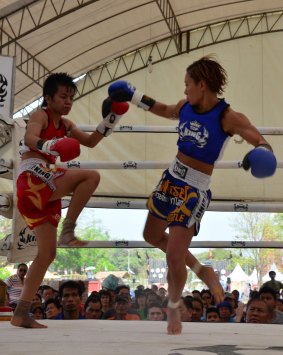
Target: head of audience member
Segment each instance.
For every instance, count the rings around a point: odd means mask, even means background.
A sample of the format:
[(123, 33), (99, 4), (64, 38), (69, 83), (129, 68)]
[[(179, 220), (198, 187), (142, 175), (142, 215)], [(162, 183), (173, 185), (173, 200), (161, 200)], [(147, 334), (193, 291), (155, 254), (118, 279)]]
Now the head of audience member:
[(203, 312), (204, 310), (202, 301), (200, 297), (193, 297), (192, 300), (191, 299), (193, 309), (192, 314), (192, 322), (198, 322), (202, 321), (203, 316)]
[(220, 317), (218, 309), (215, 307), (208, 307), (206, 310), (206, 322), (220, 322)]
[(32, 316), (33, 319), (38, 320), (44, 319), (44, 309), (42, 304), (41, 302), (39, 303), (35, 303), (31, 304), (30, 312)]
[(160, 287), (158, 290), (158, 294), (159, 296), (162, 300), (162, 303), (167, 297), (167, 291), (164, 287)]
[(276, 272), (272, 270), (272, 271), (269, 272), (269, 276), (271, 280), (275, 280), (276, 276)]
[(234, 297), (237, 302), (238, 303), (240, 295), (239, 291), (236, 289), (234, 289), (231, 293), (233, 297)]
[(145, 290), (143, 289), (145, 289), (143, 285), (139, 285), (136, 287), (136, 291), (141, 292)]
[(79, 319), (80, 315), (80, 306), (82, 298), (82, 292), (81, 285), (77, 282), (72, 280), (64, 282), (60, 285), (59, 290), (59, 295), (61, 302), (63, 314), (63, 318), (66, 319)]
[(201, 300), (201, 292), (198, 290), (193, 290), (192, 293), (192, 297), (195, 298), (200, 298)]
[(283, 312), (283, 299), (277, 299), (276, 302), (276, 308), (278, 311)]
[(155, 303), (162, 303), (162, 299), (160, 297), (156, 292), (152, 291), (151, 291), (147, 293), (147, 298), (146, 300), (147, 308), (150, 304)]
[(45, 302), (49, 299), (51, 298), (55, 298), (55, 294), (54, 290), (51, 286), (47, 285), (43, 285), (42, 290), (42, 298), (43, 302)]
[(130, 288), (129, 286), (124, 285), (120, 285), (116, 287), (115, 292), (116, 295), (120, 295), (126, 297), (130, 298), (129, 299), (129, 301), (131, 301)]
[(129, 298), (121, 295), (117, 295), (115, 299), (114, 308), (117, 320), (125, 320), (125, 318), (128, 313), (130, 306)]
[(206, 289), (203, 289), (201, 292), (201, 298), (203, 302), (204, 308), (207, 308), (212, 305), (213, 301), (213, 298), (211, 293), (210, 290)]
[(236, 314), (235, 313), (235, 311), (238, 306), (236, 299), (234, 298), (232, 294), (228, 293), (226, 295), (225, 293), (224, 300), (225, 302), (229, 302), (232, 308), (232, 315)]
[(246, 323), (260, 323), (267, 324), (272, 322), (273, 314), (273, 310), (271, 306), (260, 298), (251, 298), (247, 304), (246, 311)]
[(102, 310), (102, 306), (100, 298), (96, 296), (90, 295), (87, 299), (84, 305), (84, 310), (85, 318), (88, 319), (101, 319), (103, 314)]
[(38, 293), (36, 293), (33, 298), (31, 302), (32, 304), (35, 303), (42, 303), (42, 298), (40, 294)]
[(269, 287), (265, 286), (263, 287), (261, 287), (259, 291), (259, 298), (271, 306), (274, 311), (276, 307), (277, 294), (276, 291)]
[(135, 295), (135, 308), (138, 309), (145, 309), (146, 307), (146, 294), (142, 291), (138, 292), (136, 292)]
[(102, 285), (102, 289), (105, 290), (109, 291), (109, 292), (111, 295), (111, 308), (112, 306), (112, 302), (114, 302), (116, 295), (115, 290), (119, 284), (120, 283), (120, 279), (116, 276), (112, 274), (110, 274), (103, 280)]
[(183, 322), (190, 322), (192, 321), (193, 307), (191, 299), (193, 299), (189, 296), (185, 296), (187, 297), (183, 297), (180, 299), (179, 310), (180, 308), (181, 320)]
[(20, 263), (17, 268), (17, 276), (23, 281), (27, 273), (28, 269), (28, 268), (27, 264), (23, 263)]
[(61, 310), (61, 305), (60, 301), (56, 298), (50, 298), (44, 303), (45, 317), (48, 319), (53, 319), (57, 317), (60, 314)]
[(233, 313), (233, 309), (230, 303), (226, 301), (224, 301), (217, 304), (217, 308), (219, 312), (220, 320), (222, 322), (230, 322)]
[(156, 284), (152, 284), (151, 286), (151, 290), (156, 293), (158, 293), (158, 286)]
[(163, 310), (162, 305), (159, 303), (153, 303), (148, 306), (148, 308), (147, 319), (153, 321), (160, 321), (165, 320), (165, 314)]
[(112, 295), (110, 291), (108, 290), (103, 289), (99, 291), (99, 295), (102, 306), (102, 309), (103, 313), (104, 313), (112, 307)]

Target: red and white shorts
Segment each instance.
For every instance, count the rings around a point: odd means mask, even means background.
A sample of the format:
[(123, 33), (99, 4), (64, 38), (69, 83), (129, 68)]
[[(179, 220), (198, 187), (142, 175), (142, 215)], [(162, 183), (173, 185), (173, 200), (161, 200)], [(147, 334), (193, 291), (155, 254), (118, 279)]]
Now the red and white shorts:
[(57, 227), (61, 217), (61, 200), (49, 201), (50, 198), (55, 190), (56, 190), (55, 179), (65, 174), (66, 169), (57, 167), (51, 167), (44, 160), (38, 159), (28, 159), (23, 161), (20, 166), (18, 179), (17, 180), (17, 196), (18, 200), (17, 204), (19, 211), (22, 215), (27, 225), (31, 229), (46, 222), (48, 222)]

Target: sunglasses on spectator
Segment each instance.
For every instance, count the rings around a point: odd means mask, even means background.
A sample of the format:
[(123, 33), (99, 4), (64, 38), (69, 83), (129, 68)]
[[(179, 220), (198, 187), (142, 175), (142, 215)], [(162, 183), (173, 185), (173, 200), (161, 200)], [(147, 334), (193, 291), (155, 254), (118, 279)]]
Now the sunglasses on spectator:
[(25, 272), (26, 274), (27, 270), (28, 269), (19, 269), (19, 272)]

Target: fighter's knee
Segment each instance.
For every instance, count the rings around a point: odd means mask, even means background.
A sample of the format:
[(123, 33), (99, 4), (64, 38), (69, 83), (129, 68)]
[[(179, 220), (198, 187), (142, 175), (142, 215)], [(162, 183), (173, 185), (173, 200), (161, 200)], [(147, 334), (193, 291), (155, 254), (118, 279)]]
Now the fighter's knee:
[(184, 262), (180, 257), (181, 256), (177, 253), (168, 253), (167, 251), (166, 258), (168, 267), (172, 270), (173, 269), (179, 269), (180, 266), (183, 266)]

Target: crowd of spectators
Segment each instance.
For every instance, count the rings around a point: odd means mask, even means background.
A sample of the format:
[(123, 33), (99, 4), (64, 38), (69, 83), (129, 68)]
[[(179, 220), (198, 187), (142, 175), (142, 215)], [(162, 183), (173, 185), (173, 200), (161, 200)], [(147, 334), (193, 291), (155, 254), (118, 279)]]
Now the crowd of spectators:
[[(83, 282), (71, 280), (63, 282), (57, 291), (48, 285), (41, 285), (33, 299), (30, 310), (31, 316), (37, 320), (43, 319), (58, 320), (92, 319), (99, 320), (140, 320), (163, 321), (167, 319), (167, 288), (153, 285), (149, 288), (140, 285), (133, 291), (126, 285), (117, 285), (110, 276), (110, 282), (106, 282), (101, 290), (92, 292), (83, 299), (86, 292)], [(251, 293), (249, 301), (245, 304), (239, 300), (239, 290), (234, 290), (230, 293), (226, 292), (222, 302), (215, 304), (213, 295), (207, 288), (200, 291), (196, 290), (184, 293), (179, 306), (182, 322), (213, 322), (262, 323), (283, 324), (283, 301), (280, 297), (278, 289), (270, 287), (278, 284), (273, 283), (265, 284), (257, 291)], [(14, 308), (17, 300), (16, 298), (23, 280), (27, 268), (26, 264), (20, 264), (16, 275), (11, 276), (6, 282), (7, 286), (9, 305)], [(15, 284), (15, 290), (10, 288)]]

